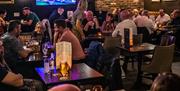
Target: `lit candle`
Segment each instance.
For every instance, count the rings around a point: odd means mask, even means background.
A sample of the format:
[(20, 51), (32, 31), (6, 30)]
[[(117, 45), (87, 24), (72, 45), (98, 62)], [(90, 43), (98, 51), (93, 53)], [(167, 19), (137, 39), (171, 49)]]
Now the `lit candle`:
[(129, 33), (130, 33), (129, 36), (129, 40), (130, 44), (129, 42), (130, 46), (133, 46), (133, 32), (131, 27)]

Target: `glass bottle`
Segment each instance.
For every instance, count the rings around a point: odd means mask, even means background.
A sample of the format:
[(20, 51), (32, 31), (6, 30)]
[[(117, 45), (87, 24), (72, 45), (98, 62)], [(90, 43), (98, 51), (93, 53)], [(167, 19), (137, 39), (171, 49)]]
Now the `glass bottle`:
[(44, 57), (44, 71), (45, 73), (49, 73), (50, 70), (49, 65), (49, 61), (47, 57)]
[(54, 55), (52, 51), (50, 58), (49, 62), (50, 60), (49, 64), (50, 68), (50, 70), (54, 70), (55, 66), (54, 68)]

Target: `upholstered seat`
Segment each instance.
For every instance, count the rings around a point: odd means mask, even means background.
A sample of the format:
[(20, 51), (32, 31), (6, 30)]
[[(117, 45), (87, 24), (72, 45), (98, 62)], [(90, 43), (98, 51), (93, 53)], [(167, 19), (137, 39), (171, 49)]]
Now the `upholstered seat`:
[(173, 59), (175, 46), (173, 43), (172, 45), (164, 46), (158, 46), (155, 48), (153, 56), (150, 64), (147, 65), (143, 65), (142, 70), (144, 72), (146, 72), (156, 74), (164, 72), (171, 72), (171, 67)]

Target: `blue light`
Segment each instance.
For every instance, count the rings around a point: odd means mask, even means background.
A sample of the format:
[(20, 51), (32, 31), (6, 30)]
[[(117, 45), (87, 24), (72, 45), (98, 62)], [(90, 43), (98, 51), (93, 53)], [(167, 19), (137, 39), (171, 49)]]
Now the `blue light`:
[(36, 5), (42, 6), (47, 5), (67, 5), (76, 4), (76, 0), (36, 0)]

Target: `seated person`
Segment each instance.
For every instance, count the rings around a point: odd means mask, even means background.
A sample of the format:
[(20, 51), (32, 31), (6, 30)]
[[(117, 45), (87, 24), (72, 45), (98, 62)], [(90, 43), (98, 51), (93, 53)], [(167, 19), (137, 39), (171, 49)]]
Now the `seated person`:
[(101, 29), (102, 33), (112, 33), (114, 31), (115, 27), (115, 25), (113, 19), (113, 15), (109, 13), (109, 14), (106, 15), (106, 20), (103, 22), (102, 27)]
[(32, 34), (32, 38), (39, 41), (42, 41), (43, 34), (44, 28), (43, 30), (43, 26), (41, 22), (38, 22), (35, 27), (35, 29)]
[[(42, 84), (38, 81), (30, 79), (23, 79), (23, 76), (20, 74), (13, 73), (6, 63), (3, 57), (4, 49), (5, 48), (1, 45), (3, 45), (2, 40), (0, 40), (0, 91), (14, 91), (18, 90), (17, 91), (21, 90), (25, 91), (29, 91), (29, 89), (33, 89), (33, 91), (43, 91)], [(31, 87), (30, 85), (31, 83)]]
[(59, 8), (55, 10), (51, 13), (49, 17), (49, 21), (51, 25), (52, 26), (53, 26), (53, 22), (57, 19), (60, 19), (65, 20), (66, 18), (64, 15), (64, 8), (60, 7)]
[(158, 26), (159, 27), (164, 26), (162, 25), (166, 25), (167, 22), (170, 21), (170, 16), (169, 15), (165, 13), (163, 9), (160, 9), (159, 12), (159, 14), (155, 21), (155, 22)]
[(86, 16), (86, 17), (82, 22), (82, 28), (85, 34), (85, 36), (93, 35), (97, 34), (98, 31), (99, 33), (100, 29), (99, 24), (97, 18), (93, 16), (93, 12), (91, 11), (87, 11)]
[[(19, 35), (21, 31), (21, 24), (20, 22), (16, 20), (12, 20), (11, 22), (10, 20), (10, 23), (8, 27), (7, 33), (5, 33), (2, 37), (3, 42), (5, 50), (5, 54), (4, 56), (5, 60), (10, 67), (11, 69), (15, 70), (19, 67), (16, 65), (20, 62), (22, 62), (22, 60), (24, 61), (23, 59), (27, 58), (30, 53), (32, 52), (32, 49), (28, 48), (27, 49), (23, 48), (23, 44), (18, 38)], [(20, 66), (19, 68), (22, 70), (22, 69)]]
[(135, 19), (134, 20), (135, 24), (136, 22), (137, 27), (146, 27), (149, 32), (149, 34), (153, 33), (154, 29), (155, 31), (154, 26), (155, 24), (154, 23), (149, 17), (149, 11), (145, 10), (142, 12), (142, 16), (140, 16)]
[(42, 22), (39, 22), (36, 24), (34, 32), (32, 34), (32, 38), (39, 41), (39, 42), (44, 43), (46, 40), (45, 36), (46, 37), (48, 37), (48, 41), (52, 42), (52, 33), (50, 24), (48, 20), (47, 19), (43, 19)]
[(78, 60), (85, 59), (85, 55), (82, 48), (80, 43), (78, 39), (69, 29), (70, 28), (66, 28), (67, 26), (65, 21), (63, 20), (58, 20), (60, 19), (56, 20), (55, 19), (54, 26), (54, 32), (55, 30), (54, 37), (54, 46), (55, 44), (55, 43), (59, 42), (64, 41), (70, 42), (72, 45), (72, 59), (74, 60)]
[(174, 26), (179, 25), (180, 27), (180, 10), (179, 9), (175, 9), (172, 13), (172, 20), (167, 24)]
[(130, 13), (127, 9), (123, 9), (122, 11), (121, 9), (120, 16), (121, 22), (117, 24), (115, 29), (112, 34), (112, 38), (113, 37), (121, 36), (122, 38), (122, 43), (124, 43), (124, 30), (125, 28), (132, 29), (133, 35), (137, 35), (137, 27), (135, 23), (131, 18), (131, 14)]
[(70, 84), (63, 84), (61, 85), (55, 86), (49, 89), (48, 91), (81, 91), (77, 86)]
[(40, 21), (40, 20), (36, 13), (32, 12), (29, 7), (25, 7), (24, 6), (23, 11), (24, 18), (22, 22), (23, 25), (22, 30), (23, 28), (23, 32), (31, 32), (35, 29), (36, 23)]
[(151, 90), (149, 91), (180, 91), (180, 77), (178, 75), (171, 73), (161, 73), (163, 74), (159, 74), (158, 78), (157, 76), (153, 83), (151, 87)]

